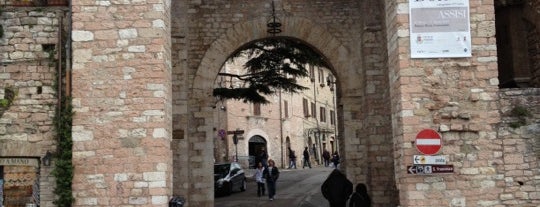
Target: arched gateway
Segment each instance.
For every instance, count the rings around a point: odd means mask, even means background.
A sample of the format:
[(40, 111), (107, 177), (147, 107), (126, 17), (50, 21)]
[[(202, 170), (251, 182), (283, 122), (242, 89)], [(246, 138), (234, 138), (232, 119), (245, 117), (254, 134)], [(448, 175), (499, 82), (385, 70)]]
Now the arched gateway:
[[(262, 17), (254, 20), (237, 23), (223, 33), (210, 45), (202, 59), (193, 80), (188, 103), (188, 108), (192, 110), (199, 109), (203, 111), (192, 111), (191, 113), (205, 115), (205, 117), (191, 117), (198, 119), (211, 120), (212, 114), (210, 113), (215, 100), (211, 95), (215, 78), (224, 63), (232, 53), (245, 44), (260, 39), (269, 37), (267, 25), (268, 18)], [(282, 31), (278, 37), (299, 39), (321, 53), (332, 67), (339, 81), (338, 86), (344, 85), (359, 89), (364, 87), (360, 80), (364, 79), (359, 67), (362, 63), (360, 51), (354, 51), (344, 45), (325, 28), (308, 19), (300, 17), (281, 17)], [(192, 131), (188, 133), (187, 146), (205, 145), (212, 146), (214, 133), (212, 129), (213, 123), (192, 121), (188, 123), (201, 124), (187, 127), (193, 129), (202, 129), (202, 131)], [(365, 152), (355, 152), (353, 156), (347, 157), (349, 155), (347, 147), (343, 146), (342, 152), (352, 165), (346, 167), (365, 173), (350, 174), (350, 178), (357, 182), (366, 182), (366, 172), (362, 170), (368, 168), (364, 163), (355, 160), (367, 160)], [(189, 170), (200, 172), (211, 167), (212, 148), (204, 148), (200, 158), (192, 157), (188, 158), (188, 162), (185, 166), (201, 166), (201, 169), (193, 168)], [(340, 115), (340, 120), (351, 124), (341, 129), (343, 134), (350, 134), (360, 129), (361, 124), (352, 124), (359, 121), (354, 117)], [(357, 103), (363, 103), (358, 98), (364, 92), (350, 90), (343, 94), (343, 90), (338, 90), (338, 96), (343, 100), (353, 101)], [(211, 183), (213, 178), (209, 171), (206, 175), (198, 173), (197, 177), (201, 178), (200, 182)], [(212, 191), (203, 185), (191, 186), (195, 187), (190, 192), (194, 190), (208, 193)], [(390, 188), (382, 190), (388, 196), (396, 188), (389, 182), (383, 185)], [(180, 186), (194, 179), (182, 181), (176, 179), (174, 186)], [(350, 109), (339, 108), (339, 114), (350, 114)], [(392, 173), (387, 173), (388, 177), (384, 178), (384, 182), (393, 180)], [(393, 169), (391, 161), (385, 167), (389, 169)], [(199, 135), (200, 139), (190, 139)], [(175, 192), (182, 192), (181, 188)], [(196, 202), (192, 198), (189, 202)], [(189, 158), (195, 158), (192, 162)], [(202, 205), (198, 201), (196, 205)], [(352, 71), (354, 76), (349, 75)]]
[[(186, 206), (213, 207), (212, 147), (215, 136), (213, 117), (215, 100), (211, 94), (217, 73), (230, 54), (246, 43), (267, 37), (267, 22), (271, 9), (271, 1), (196, 1), (134, 1), (130, 3), (113, 1), (73, 1), (73, 98), (75, 114), (73, 121), (73, 162), (75, 166), (73, 185), (76, 206), (120, 206), (125, 205), (166, 206), (171, 195), (181, 195), (187, 199)], [(336, 78), (339, 131), (337, 139), (343, 159), (342, 168), (353, 183), (366, 183), (376, 206), (485, 206), (500, 204), (492, 198), (501, 197), (494, 180), (504, 176), (494, 170), (490, 163), (499, 163), (501, 153), (489, 153), (498, 147), (486, 144), (495, 138), (494, 129), (499, 120), (496, 104), (497, 76), (493, 22), (489, 3), (475, 1), (470, 7), (476, 17), (471, 21), (472, 37), (475, 42), (472, 58), (450, 59), (410, 59), (407, 1), (355, 0), (328, 0), (324, 1), (280, 0), (276, 2), (276, 13), (282, 24), (279, 36), (298, 39), (317, 50), (327, 59)], [(424, 128), (440, 129), (452, 144), (441, 151), (464, 170), (458, 174), (420, 177), (406, 173), (415, 152), (412, 142), (416, 132)]]

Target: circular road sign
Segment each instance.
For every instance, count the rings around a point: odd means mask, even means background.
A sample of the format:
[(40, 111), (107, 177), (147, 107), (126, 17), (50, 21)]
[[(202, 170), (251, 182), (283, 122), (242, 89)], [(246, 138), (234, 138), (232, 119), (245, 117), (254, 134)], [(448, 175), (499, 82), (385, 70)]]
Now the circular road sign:
[(432, 155), (437, 153), (441, 149), (442, 145), (441, 137), (439, 133), (434, 130), (430, 129), (424, 129), (417, 134), (416, 138), (415, 143), (417, 150), (425, 155)]

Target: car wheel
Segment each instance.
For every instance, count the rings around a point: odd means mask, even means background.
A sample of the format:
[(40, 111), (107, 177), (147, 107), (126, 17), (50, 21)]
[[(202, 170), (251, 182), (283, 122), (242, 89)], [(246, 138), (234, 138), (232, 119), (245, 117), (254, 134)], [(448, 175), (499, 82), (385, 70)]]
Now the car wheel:
[(227, 184), (223, 186), (225, 187), (223, 188), (225, 192), (223, 193), (226, 195), (231, 195), (233, 191), (233, 187), (232, 183), (228, 182), (224, 184)]
[(247, 187), (247, 183), (245, 179), (243, 181), (242, 179), (242, 184), (240, 190), (242, 191), (246, 191)]

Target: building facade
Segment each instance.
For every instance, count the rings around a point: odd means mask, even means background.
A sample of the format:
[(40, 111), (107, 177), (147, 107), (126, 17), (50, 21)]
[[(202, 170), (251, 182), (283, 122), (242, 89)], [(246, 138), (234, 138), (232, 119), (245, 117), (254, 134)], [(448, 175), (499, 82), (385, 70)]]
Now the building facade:
[[(334, 85), (331, 70), (310, 66), (309, 71), (309, 77), (298, 79), (298, 84), (310, 88), (297, 93), (282, 92), (268, 98), (270, 104), (254, 104), (236, 100), (216, 100), (216, 107), (216, 137), (214, 145), (214, 153), (216, 161), (233, 161), (238, 151), (238, 160), (246, 167), (254, 168), (257, 161), (263, 149), (268, 153), (270, 159), (275, 160), (277, 165), (283, 167), (288, 167), (290, 163), (289, 154), (291, 149), (297, 157), (297, 167), (302, 165), (302, 154), (306, 146), (310, 155), (310, 162), (314, 164), (322, 164), (322, 153), (324, 149), (330, 152), (338, 152), (336, 134), (337, 129)], [(227, 62), (223, 67), (222, 72), (240, 75), (245, 73), (243, 66), (246, 60), (240, 58), (234, 61)], [(225, 78), (217, 77), (216, 86), (240, 87), (241, 82)], [(235, 130), (242, 130), (243, 134), (236, 136), (239, 138), (237, 144), (234, 144), (233, 138)]]
[[(0, 0), (1, 9), (0, 68), (0, 159), (3, 203), (11, 205), (36, 204), (53, 207), (55, 182), (52, 174), (58, 145), (53, 127), (54, 110), (60, 96), (71, 96), (74, 111), (72, 131), (74, 175), (72, 186), (75, 206), (166, 206), (171, 196), (183, 196), (187, 202), (185, 206), (213, 206), (212, 168), (215, 152), (216, 133), (221, 127), (215, 98), (211, 95), (218, 73), (230, 55), (247, 43), (269, 37), (267, 24), (272, 12), (272, 1), (159, 1), (71, 1), (58, 5), (48, 1)], [(335, 94), (338, 150), (345, 160), (342, 169), (353, 183), (366, 183), (376, 206), (536, 206), (540, 204), (539, 168), (540, 49), (540, 2), (533, 0), (503, 0), (467, 1), (471, 47), (471, 57), (411, 58), (410, 0), (324, 0), (275, 0), (275, 14), (281, 24), (279, 37), (300, 39), (325, 57), (335, 78)], [(441, 174), (419, 175), (413, 170), (414, 156), (419, 154), (415, 144), (417, 133), (424, 129), (433, 129), (441, 135), (443, 145), (437, 155), (445, 157), (454, 172)], [(286, 146), (288, 135), (292, 145), (305, 145), (292, 138), (300, 134), (293, 124), (283, 124), (283, 143), (279, 132), (244, 131), (244, 147), (249, 148), (249, 139), (260, 136), (273, 143), (267, 148), (278, 149)], [(253, 117), (244, 119), (258, 124), (266, 120)], [(228, 123), (226, 130), (236, 130), (236, 123)], [(298, 100), (285, 94), (294, 105)]]

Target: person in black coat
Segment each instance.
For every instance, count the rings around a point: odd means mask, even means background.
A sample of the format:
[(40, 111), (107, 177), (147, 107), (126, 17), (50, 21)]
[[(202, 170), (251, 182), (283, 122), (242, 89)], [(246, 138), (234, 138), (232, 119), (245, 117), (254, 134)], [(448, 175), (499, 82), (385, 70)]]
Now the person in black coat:
[(308, 152), (308, 147), (305, 147), (305, 150), (303, 152), (303, 168), (307, 167), (306, 166), (310, 168), (311, 168), (310, 159), (309, 150)]
[(280, 173), (278, 169), (275, 165), (275, 163), (272, 159), (268, 159), (268, 167), (264, 169), (263, 174), (263, 176), (266, 180), (268, 192), (269, 199), (272, 201), (273, 200), (276, 193), (276, 183)]
[(365, 184), (361, 183), (360, 183), (356, 185), (355, 191), (351, 196), (349, 202), (349, 207), (371, 207), (371, 201), (370, 197), (367, 192), (367, 188)]
[(353, 191), (353, 185), (341, 171), (334, 169), (322, 185), (321, 190), (324, 197), (329, 201), (330, 207), (346, 207), (347, 200)]

